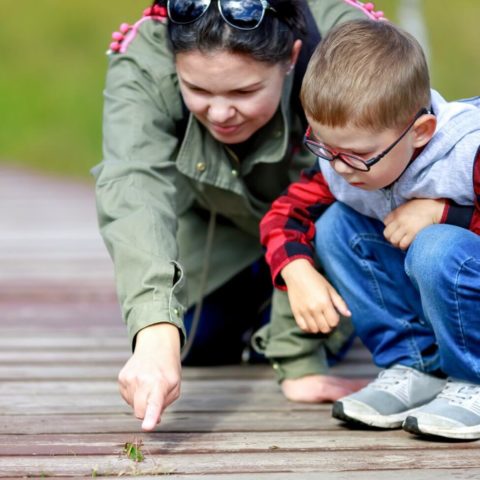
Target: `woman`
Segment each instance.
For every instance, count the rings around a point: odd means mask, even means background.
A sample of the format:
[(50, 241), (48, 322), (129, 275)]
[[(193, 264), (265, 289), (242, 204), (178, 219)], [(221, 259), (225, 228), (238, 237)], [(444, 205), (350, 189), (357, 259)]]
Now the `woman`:
[[(104, 160), (95, 170), (98, 213), (101, 232), (115, 264), (118, 293), (134, 352), (118, 376), (122, 395), (147, 431), (155, 428), (164, 409), (179, 396), (181, 367), (180, 348), (190, 332), (184, 364), (222, 364), (239, 362), (245, 354), (245, 336), (268, 320), (271, 283), (265, 270), (258, 238), (258, 222), (273, 201), (302, 168), (311, 165), (315, 159), (300, 148), (304, 126), (297, 96), (295, 67), (308, 34), (320, 35), (339, 22), (373, 13), (359, 2), (335, 0), (310, 1), (310, 11), (303, 0), (170, 0), (156, 3), (135, 26), (124, 25), (114, 34), (105, 93), (104, 124)], [(285, 294), (274, 292), (271, 315), (277, 316), (277, 332), (265, 327), (255, 342), (272, 362), (287, 398), (300, 401), (332, 401), (363, 386), (361, 382), (327, 376), (327, 358), (340, 354), (352, 332), (347, 322), (330, 337), (306, 334), (296, 328)]]

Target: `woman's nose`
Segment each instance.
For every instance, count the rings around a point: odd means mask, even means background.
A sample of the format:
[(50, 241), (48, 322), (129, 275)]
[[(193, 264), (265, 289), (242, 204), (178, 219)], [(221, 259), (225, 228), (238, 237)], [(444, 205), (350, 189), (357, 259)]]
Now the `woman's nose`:
[(222, 100), (218, 100), (220, 101), (215, 101), (210, 104), (208, 111), (208, 120), (215, 123), (224, 123), (230, 119), (235, 115), (235, 110), (233, 106), (227, 102)]

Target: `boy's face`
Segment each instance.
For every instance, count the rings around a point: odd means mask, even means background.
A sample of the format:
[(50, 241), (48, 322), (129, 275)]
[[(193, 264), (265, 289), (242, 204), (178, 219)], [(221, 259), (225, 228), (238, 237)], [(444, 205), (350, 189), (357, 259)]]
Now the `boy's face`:
[[(416, 148), (420, 146), (416, 129), (412, 127), (392, 150), (370, 168), (367, 172), (356, 170), (337, 158), (330, 162), (330, 166), (350, 184), (355, 187), (367, 190), (376, 190), (386, 187), (398, 179), (409, 163)], [(345, 153), (354, 155), (366, 161), (380, 154), (396, 141), (404, 130), (389, 129), (374, 133), (369, 130), (353, 126), (335, 127), (325, 126), (308, 117), (312, 132), (311, 138), (322, 143), (335, 153)]]

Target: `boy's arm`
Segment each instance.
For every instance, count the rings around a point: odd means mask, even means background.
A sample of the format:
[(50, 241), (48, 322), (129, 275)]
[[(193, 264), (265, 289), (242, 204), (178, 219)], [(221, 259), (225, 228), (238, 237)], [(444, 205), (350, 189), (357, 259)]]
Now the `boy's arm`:
[(270, 267), (274, 286), (286, 291), (285, 283), (280, 274), (281, 270), (290, 262), (297, 259), (305, 259), (313, 265), (313, 250), (311, 244), (315, 234), (315, 222), (331, 203), (335, 200), (316, 162), (314, 167), (304, 170), (299, 181), (291, 184), (284, 193), (278, 199), (274, 201), (270, 209), (260, 223), (260, 231), (261, 243), (266, 249), (266, 260)]
[(385, 217), (384, 222), (386, 226), (384, 233), (385, 238), (396, 247), (403, 249), (408, 248), (418, 232), (430, 224), (443, 223), (457, 226), (468, 229), (475, 233), (480, 235), (480, 146), (476, 153), (473, 168), (474, 205), (459, 205), (448, 199), (412, 199), (391, 212)]
[(292, 184), (285, 193), (274, 202), (271, 209), (261, 222), (261, 241), (267, 249), (266, 258), (270, 266), (275, 286), (281, 289), (287, 289), (291, 309), (297, 324), (303, 331), (313, 333), (328, 333), (338, 325), (339, 313), (345, 316), (351, 315), (344, 301), (328, 281), (314, 267), (312, 248), (310, 244), (315, 234), (315, 221), (335, 199), (331, 193), (317, 165), (311, 169), (303, 172), (300, 181)]

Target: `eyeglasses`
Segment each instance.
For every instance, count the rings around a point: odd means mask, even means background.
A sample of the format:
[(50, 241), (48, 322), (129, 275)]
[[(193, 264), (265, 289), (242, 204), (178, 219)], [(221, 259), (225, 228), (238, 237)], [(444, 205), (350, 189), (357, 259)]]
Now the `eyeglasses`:
[[(237, 29), (244, 30), (252, 30), (258, 27), (261, 23), (267, 10), (276, 11), (266, 0), (217, 0), (218, 9), (223, 20), (229, 25)], [(205, 14), (213, 0), (167, 0), (167, 10), (169, 19), (174, 23), (179, 24), (184, 24), (193, 23)]]
[(411, 122), (398, 138), (386, 149), (376, 156), (368, 160), (365, 160), (358, 156), (352, 154), (341, 152), (336, 152), (327, 147), (324, 143), (315, 141), (310, 138), (311, 134), (311, 126), (308, 127), (304, 137), (304, 143), (308, 150), (318, 157), (326, 160), (332, 162), (337, 159), (348, 165), (350, 167), (356, 170), (368, 172), (372, 166), (378, 162), (390, 152), (402, 139), (412, 127), (418, 118), (425, 114), (432, 113), (428, 108), (422, 108), (415, 116)]

